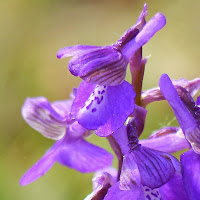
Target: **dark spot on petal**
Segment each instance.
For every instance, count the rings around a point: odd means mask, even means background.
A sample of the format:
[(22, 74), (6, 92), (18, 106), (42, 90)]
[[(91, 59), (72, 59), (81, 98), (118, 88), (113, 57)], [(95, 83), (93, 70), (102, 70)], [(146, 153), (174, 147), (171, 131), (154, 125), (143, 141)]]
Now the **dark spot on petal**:
[(156, 196), (154, 197), (158, 197), (158, 195), (152, 192), (151, 191), (151, 195)]
[(98, 109), (94, 108), (93, 107), (92, 112), (96, 112), (96, 110)]
[(100, 98), (95, 96), (94, 100), (96, 100), (98, 105), (99, 104), (100, 104), (103, 99), (103, 97), (102, 99), (103, 95), (100, 100)]
[(150, 196), (148, 195), (145, 197), (149, 200), (151, 200)]
[(88, 106), (87, 105), (86, 109), (89, 109), (91, 106), (93, 102), (93, 99)]

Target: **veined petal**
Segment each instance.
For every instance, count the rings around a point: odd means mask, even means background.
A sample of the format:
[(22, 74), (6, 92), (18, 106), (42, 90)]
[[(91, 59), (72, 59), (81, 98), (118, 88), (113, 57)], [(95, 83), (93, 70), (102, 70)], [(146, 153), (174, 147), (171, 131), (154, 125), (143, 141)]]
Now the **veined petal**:
[(180, 136), (184, 137), (184, 136), (180, 128), (178, 127), (172, 127), (168, 126), (166, 127), (162, 127), (161, 129), (157, 130), (150, 134), (149, 139), (157, 138), (163, 136), (170, 134), (174, 134), (178, 132), (179, 134), (180, 132)]
[[(55, 140), (57, 140), (63, 137), (66, 131), (67, 123), (67, 116), (65, 112), (66, 111), (61, 111), (61, 104), (60, 102), (55, 103), (54, 102), (53, 107), (46, 98), (42, 97), (39, 97), (35, 98), (27, 98), (22, 108), (22, 115), (26, 122), (33, 128), (39, 132), (46, 137)], [(70, 104), (67, 100), (66, 105), (63, 109), (70, 107), (71, 102)], [(65, 103), (63, 102), (62, 102), (63, 105)]]
[(178, 80), (172, 80), (173, 85), (178, 86), (180, 86), (184, 88), (189, 92), (192, 97), (194, 97), (197, 93), (200, 88), (200, 78), (198, 78), (191, 80), (187, 80), (182, 78)]
[(80, 138), (80, 139), (70, 143), (69, 141), (63, 144), (59, 151), (59, 153), (57, 156), (57, 161), (61, 164), (63, 165), (79, 171), (83, 173), (87, 173), (94, 172), (101, 169), (111, 166), (113, 158), (113, 156), (105, 150), (86, 141)]
[(127, 153), (129, 154), (124, 155), (123, 160), (122, 170), (121, 172), (120, 179), (120, 183), (119, 188), (122, 190), (134, 190), (132, 191), (138, 190), (141, 186), (141, 181), (140, 172), (138, 168), (138, 166), (136, 162), (135, 156), (133, 154)]
[(118, 49), (113, 46), (107, 46), (105, 47), (101, 47), (92, 51), (83, 52), (82, 54), (77, 54), (70, 60), (69, 65), (69, 69), (72, 74), (76, 76), (80, 76), (81, 78), (87, 82), (89, 82), (101, 85), (118, 85), (124, 80), (126, 72), (126, 69), (128, 62)]
[(186, 133), (187, 130), (192, 128), (196, 128), (197, 126), (196, 122), (191, 113), (189, 113), (189, 112), (184, 104), (179, 97), (179, 96), (170, 79), (167, 74), (162, 74), (164, 75), (161, 75), (159, 83), (160, 88), (163, 95), (168, 102), (172, 108), (176, 116), (181, 128), (182, 128), (184, 133)]
[(123, 82), (125, 78), (128, 61), (122, 54), (120, 50), (114, 46), (106, 46), (102, 47), (92, 46), (79, 45), (72, 47), (66, 47), (62, 49), (58, 52), (57, 57), (60, 58), (69, 56), (73, 56), (69, 63), (69, 69), (71, 73), (75, 76), (80, 76), (84, 80), (91, 83), (101, 85), (117, 85)]
[(61, 145), (62, 141), (63, 140), (60, 140), (56, 142), (53, 147), (49, 149), (41, 159), (26, 172), (23, 176), (20, 181), (20, 185), (24, 186), (29, 184), (31, 183), (42, 176), (48, 171), (49, 171), (56, 161), (56, 157), (58, 153), (60, 145)]
[(186, 130), (185, 135), (186, 138), (190, 143), (192, 147), (195, 152), (195, 153), (200, 154), (200, 129), (198, 128), (191, 128), (190, 130), (190, 128)]
[(141, 178), (141, 183), (145, 186), (152, 188), (152, 189), (160, 187), (169, 181), (173, 176), (175, 172), (175, 171), (179, 173), (180, 173), (180, 164), (177, 159), (169, 154), (151, 149), (144, 147), (139, 147), (133, 151), (129, 154), (128, 155), (129, 157), (133, 157), (133, 160), (137, 163)]
[(195, 152), (200, 154), (200, 131), (197, 122), (192, 114), (193, 113), (190, 113), (186, 106), (179, 97), (179, 96), (170, 79), (166, 74), (163, 74), (160, 79), (160, 83), (159, 84), (164, 97), (165, 97), (168, 102), (172, 108), (183, 131), (187, 140), (190, 142)]
[[(144, 108), (145, 107), (149, 104), (155, 101), (158, 101), (165, 100), (165, 98), (160, 90), (159, 86), (154, 88), (150, 89), (143, 92), (142, 91), (141, 98), (141, 104)], [(200, 78), (197, 78), (192, 80), (188, 80), (181, 78), (183, 79), (176, 80), (172, 80), (173, 85), (176, 87), (182, 87), (186, 89), (190, 94), (193, 98), (194, 97), (200, 88)]]
[(83, 45), (74, 45), (76, 46), (65, 47), (59, 50), (57, 54), (57, 58), (60, 58), (58, 59), (66, 57), (73, 56), (76, 54), (80, 54), (86, 51), (89, 51), (99, 48), (99, 46)]
[[(78, 88), (77, 96), (72, 107), (72, 113), (74, 110), (76, 114), (76, 118), (81, 125), (87, 129), (94, 130), (98, 129), (96, 133), (100, 136), (106, 136), (114, 132), (122, 126), (129, 115), (133, 112), (134, 108), (134, 103), (135, 93), (132, 87), (128, 82), (124, 81), (122, 84), (115, 86), (101, 86), (97, 85), (95, 88), (89, 86), (85, 83), (82, 83), (79, 89)], [(89, 97), (88, 96), (88, 92), (86, 90), (86, 95), (82, 96), (86, 87), (89, 90), (93, 89), (93, 91)], [(88, 99), (86, 101), (86, 96)], [(81, 99), (84, 98), (84, 101)]]
[(190, 199), (194, 200), (198, 200), (200, 196), (200, 175), (199, 177), (200, 171), (200, 155), (196, 154), (191, 148), (191, 150), (186, 152), (181, 155), (181, 162), (182, 166), (183, 180), (186, 192)]
[(179, 129), (179, 131), (172, 133), (171, 133), (164, 135), (159, 136), (159, 137), (147, 139), (145, 140), (140, 140), (139, 143), (143, 146), (160, 151), (162, 151), (168, 153), (174, 153), (181, 150), (188, 148), (190, 148), (190, 144), (188, 142), (185, 138), (183, 134), (181, 129)]

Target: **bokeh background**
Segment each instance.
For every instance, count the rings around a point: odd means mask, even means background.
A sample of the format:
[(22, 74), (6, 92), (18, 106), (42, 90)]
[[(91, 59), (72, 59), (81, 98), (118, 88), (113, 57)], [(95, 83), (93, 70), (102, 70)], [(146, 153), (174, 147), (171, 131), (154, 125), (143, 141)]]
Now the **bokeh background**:
[[(91, 190), (91, 182), (92, 174), (83, 174), (56, 164), (46, 175), (35, 182), (25, 187), (19, 186), (19, 181), (24, 172), (30, 168), (54, 142), (45, 138), (28, 126), (21, 117), (21, 107), (26, 97), (45, 96), (51, 101), (59, 100), (68, 98), (72, 88), (79, 85), (80, 79), (72, 76), (67, 69), (68, 59), (57, 60), (56, 55), (57, 51), (63, 47), (77, 44), (106, 45), (114, 43), (125, 31), (135, 23), (145, 1), (141, 0), (18, 0), (0, 0), (0, 64), (1, 69), (0, 76), (0, 200), (14, 200), (76, 200), (83, 199)], [(143, 89), (157, 86), (159, 78), (162, 73), (168, 73), (172, 79), (183, 78), (192, 79), (199, 76), (200, 28), (200, 0), (175, 0), (161, 1), (157, 0), (147, 1), (148, 11), (147, 21), (157, 12), (162, 12), (167, 18), (167, 26), (154, 36), (144, 48), (144, 56), (151, 56), (146, 67)], [(143, 137), (147, 137), (153, 131), (167, 125), (177, 125), (169, 106), (164, 102), (158, 102), (147, 107), (148, 113)], [(92, 136), (90, 140), (111, 151), (107, 142), (104, 138), (99, 138)]]

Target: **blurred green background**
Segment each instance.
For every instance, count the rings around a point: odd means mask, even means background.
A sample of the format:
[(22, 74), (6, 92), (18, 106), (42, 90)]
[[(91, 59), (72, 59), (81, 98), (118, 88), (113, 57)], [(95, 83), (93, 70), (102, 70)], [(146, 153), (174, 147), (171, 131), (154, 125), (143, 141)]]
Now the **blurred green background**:
[[(0, 33), (0, 61), (1, 65), (0, 80), (0, 127), (1, 132), (0, 147), (0, 200), (7, 200), (13, 199), (18, 200), (76, 200), (83, 199), (91, 190), (91, 182), (92, 174), (83, 174), (56, 164), (46, 175), (35, 182), (25, 187), (19, 186), (19, 181), (24, 172), (30, 168), (54, 142), (45, 138), (28, 126), (21, 117), (21, 107), (26, 97), (45, 96), (51, 101), (68, 98), (72, 88), (79, 85), (80, 79), (72, 76), (67, 69), (68, 59), (57, 60), (56, 53), (60, 48), (77, 44), (104, 45), (112, 44), (130, 27), (135, 23), (145, 1), (140, 0), (46, 0), (0, 0), (0, 22), (1, 26)], [(163, 1), (155, 0), (153, 1), (146, 1), (148, 6), (148, 20), (157, 12), (161, 12), (167, 17), (167, 24), (144, 48), (144, 56), (151, 55), (146, 66), (146, 71), (144, 79), (144, 89), (157, 86), (159, 78), (162, 73), (168, 73), (172, 79), (183, 78), (192, 79), (199, 76), (200, 28), (199, 22), (200, 16), (200, 0), (191, 1), (185, 0), (173, 0)], [(148, 105), (148, 114), (144, 133), (146, 137), (153, 131), (167, 125), (177, 125), (169, 106), (164, 102)], [(108, 144), (105, 139), (93, 136), (90, 140), (109, 150)]]

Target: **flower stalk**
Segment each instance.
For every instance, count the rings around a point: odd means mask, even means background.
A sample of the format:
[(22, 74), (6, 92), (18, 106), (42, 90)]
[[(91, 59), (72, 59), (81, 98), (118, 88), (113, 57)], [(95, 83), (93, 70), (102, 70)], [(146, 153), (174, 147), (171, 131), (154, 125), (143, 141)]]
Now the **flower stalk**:
[(135, 100), (135, 104), (139, 106), (141, 105), (141, 98), (142, 86), (144, 74), (145, 66), (146, 62), (144, 59), (142, 62), (142, 48), (139, 48), (131, 58), (130, 61), (130, 70), (132, 79), (132, 83), (134, 90), (136, 94)]

